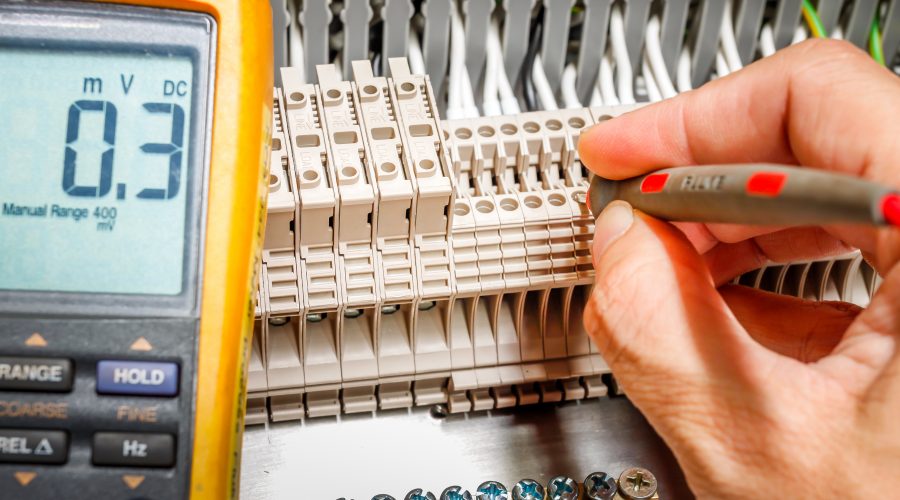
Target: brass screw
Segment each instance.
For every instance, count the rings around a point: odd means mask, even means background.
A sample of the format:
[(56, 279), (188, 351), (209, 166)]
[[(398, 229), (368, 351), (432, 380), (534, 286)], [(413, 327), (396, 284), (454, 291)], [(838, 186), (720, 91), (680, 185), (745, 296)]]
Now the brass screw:
[(656, 478), (649, 470), (638, 467), (634, 467), (625, 470), (620, 476), (618, 481), (619, 485), (619, 492), (626, 500), (646, 500), (651, 498), (657, 493), (658, 485)]

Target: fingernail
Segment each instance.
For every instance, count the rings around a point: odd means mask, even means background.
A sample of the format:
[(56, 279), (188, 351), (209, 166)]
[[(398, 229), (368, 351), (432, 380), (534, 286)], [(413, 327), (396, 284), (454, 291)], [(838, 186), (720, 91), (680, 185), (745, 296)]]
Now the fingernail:
[(595, 225), (595, 232), (593, 248), (595, 257), (602, 255), (606, 250), (630, 228), (634, 220), (634, 215), (632, 207), (626, 202), (617, 200), (606, 206), (597, 219)]

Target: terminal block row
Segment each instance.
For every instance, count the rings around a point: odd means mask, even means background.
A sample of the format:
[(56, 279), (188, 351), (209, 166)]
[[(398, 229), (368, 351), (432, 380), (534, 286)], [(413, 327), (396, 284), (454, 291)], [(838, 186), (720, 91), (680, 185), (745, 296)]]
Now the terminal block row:
[[(441, 122), (428, 76), (412, 75), (404, 58), (389, 59), (389, 77), (375, 76), (368, 61), (352, 62), (353, 81), (344, 80), (335, 65), (317, 65), (318, 84), (302, 84), (296, 68), (281, 69), (282, 88), (276, 90), (268, 210), (249, 382), (248, 423), (292, 419), (446, 403), (450, 413), (607, 395), (608, 367), (583, 328), (582, 317), (594, 281), (590, 252), (594, 221), (586, 205), (589, 176), (578, 155), (577, 139), (584, 128), (634, 109), (636, 105), (564, 110)], [(855, 294), (866, 298), (876, 285), (874, 274), (855, 256), (837, 262), (774, 267), (740, 278), (741, 283), (817, 298)], [(853, 289), (856, 275), (865, 276), (862, 292)]]

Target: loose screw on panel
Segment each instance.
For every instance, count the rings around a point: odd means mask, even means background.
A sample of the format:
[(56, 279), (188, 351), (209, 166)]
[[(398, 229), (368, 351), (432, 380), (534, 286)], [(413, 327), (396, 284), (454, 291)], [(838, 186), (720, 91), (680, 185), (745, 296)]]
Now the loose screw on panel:
[(289, 322), (289, 318), (285, 316), (281, 317), (271, 317), (268, 321), (270, 325), (275, 326), (281, 326), (286, 324)]
[(406, 494), (403, 500), (437, 500), (433, 493), (425, 491), (420, 488), (415, 488)]
[(372, 500), (396, 500), (391, 495), (385, 494), (378, 494), (373, 497)]
[(544, 500), (544, 489), (541, 484), (531, 479), (523, 479), (514, 485), (512, 492), (514, 500)]
[(618, 492), (618, 485), (616, 479), (604, 472), (593, 472), (586, 477), (584, 481), (585, 500), (612, 500)]
[(503, 484), (496, 481), (486, 481), (477, 487), (476, 496), (477, 500), (509, 500), (509, 492)]
[(620, 495), (627, 500), (646, 500), (652, 498), (657, 492), (658, 486), (656, 478), (649, 470), (638, 467), (632, 467), (624, 471), (619, 477), (618, 483)]
[(472, 496), (467, 490), (463, 490), (460, 486), (450, 486), (441, 493), (440, 500), (473, 500)]
[(573, 479), (565, 476), (557, 476), (550, 480), (547, 488), (547, 492), (549, 500), (579, 500), (578, 484)]

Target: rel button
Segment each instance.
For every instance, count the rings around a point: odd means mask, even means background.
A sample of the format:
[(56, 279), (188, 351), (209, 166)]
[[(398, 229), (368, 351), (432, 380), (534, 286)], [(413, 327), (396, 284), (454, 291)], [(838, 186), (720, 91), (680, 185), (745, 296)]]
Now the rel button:
[(108, 360), (99, 362), (97, 366), (97, 393), (109, 394), (161, 396), (175, 396), (178, 392), (178, 364), (168, 362), (117, 361)]
[(0, 462), (5, 463), (54, 464), (60, 464), (66, 462), (68, 453), (68, 437), (65, 431), (48, 430), (0, 429)]

